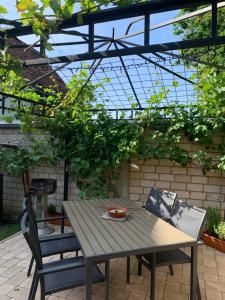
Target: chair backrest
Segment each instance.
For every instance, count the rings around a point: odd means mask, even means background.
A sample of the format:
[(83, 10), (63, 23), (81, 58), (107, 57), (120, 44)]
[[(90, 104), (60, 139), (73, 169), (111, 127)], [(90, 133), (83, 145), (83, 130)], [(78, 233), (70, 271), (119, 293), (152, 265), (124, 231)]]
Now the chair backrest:
[(192, 237), (197, 240), (199, 240), (201, 236), (205, 220), (206, 214), (206, 210), (204, 210), (194, 206), (189, 206), (188, 204), (181, 201), (177, 201), (174, 206), (172, 211), (171, 218), (171, 223), (176, 227)]
[(165, 219), (169, 219), (170, 217), (171, 211), (175, 201), (176, 197), (176, 193), (171, 192), (159, 189), (155, 187), (152, 187), (150, 193), (149, 193), (145, 208), (146, 209), (150, 212), (161, 218)]
[(21, 220), (20, 227), (21, 225), (21, 230), (25, 238), (26, 242), (27, 242), (32, 253), (35, 259), (37, 267), (39, 270), (43, 268), (43, 264), (41, 254), (40, 244), (38, 236), (38, 233), (36, 229), (36, 221), (32, 218), (30, 217), (28, 212), (25, 212)]

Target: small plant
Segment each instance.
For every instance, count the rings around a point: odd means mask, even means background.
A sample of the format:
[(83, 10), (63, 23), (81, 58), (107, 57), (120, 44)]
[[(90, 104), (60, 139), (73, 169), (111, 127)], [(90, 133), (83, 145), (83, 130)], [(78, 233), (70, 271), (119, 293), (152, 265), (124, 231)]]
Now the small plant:
[(207, 217), (207, 229), (209, 234), (213, 236), (217, 236), (217, 233), (215, 231), (215, 227), (216, 229), (218, 225), (221, 221), (221, 218), (219, 210), (217, 208), (209, 207), (207, 210), (206, 219)]
[(56, 206), (52, 203), (50, 203), (47, 208), (48, 213), (52, 215), (56, 214)]
[(214, 226), (214, 230), (216, 234), (220, 240), (224, 240), (225, 242), (225, 221), (221, 221), (217, 226)]

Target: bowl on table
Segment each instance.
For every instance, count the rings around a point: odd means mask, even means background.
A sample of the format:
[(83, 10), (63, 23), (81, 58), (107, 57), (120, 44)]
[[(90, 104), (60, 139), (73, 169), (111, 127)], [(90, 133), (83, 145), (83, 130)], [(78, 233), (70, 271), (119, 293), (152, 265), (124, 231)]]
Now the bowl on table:
[(107, 209), (108, 214), (113, 218), (123, 218), (125, 217), (128, 210), (128, 209), (124, 207), (117, 205), (119, 206), (114, 205), (116, 206), (112, 206), (108, 208)]

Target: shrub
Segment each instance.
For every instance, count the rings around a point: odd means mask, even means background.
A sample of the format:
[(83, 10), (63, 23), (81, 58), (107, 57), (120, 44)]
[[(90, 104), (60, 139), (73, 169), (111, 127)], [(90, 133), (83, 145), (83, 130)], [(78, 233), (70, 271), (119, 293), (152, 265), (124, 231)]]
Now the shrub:
[(50, 204), (49, 204), (47, 209), (49, 214), (53, 214), (52, 215), (56, 214), (56, 206), (52, 203)]
[(225, 221), (221, 221), (217, 226), (214, 226), (214, 230), (218, 237), (220, 239), (225, 241)]
[(221, 218), (219, 210), (217, 208), (209, 207), (207, 210), (206, 219), (207, 217), (207, 229), (209, 234), (213, 236), (217, 236), (217, 233), (215, 231), (215, 227), (216, 229), (218, 225), (221, 221)]

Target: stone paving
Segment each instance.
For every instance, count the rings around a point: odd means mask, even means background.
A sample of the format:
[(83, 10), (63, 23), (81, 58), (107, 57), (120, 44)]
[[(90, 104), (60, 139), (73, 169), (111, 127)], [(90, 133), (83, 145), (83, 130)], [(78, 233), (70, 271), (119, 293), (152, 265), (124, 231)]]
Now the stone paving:
[[(31, 254), (21, 233), (20, 233), (0, 243), (0, 300), (26, 300), (28, 295), (31, 283), (32, 277), (27, 278), (26, 274), (31, 256)], [(201, 289), (202, 299), (213, 300), (225, 300), (225, 254), (203, 245), (199, 247), (198, 254), (198, 273)], [(131, 282), (129, 285), (125, 283), (126, 277), (125, 273), (126, 267), (126, 258), (116, 259), (110, 261), (110, 300), (145, 300), (149, 299), (149, 272), (143, 267), (143, 276), (137, 276), (137, 268), (136, 259), (132, 257), (132, 269)], [(174, 276), (169, 275), (167, 267), (157, 268), (156, 299), (175, 300), (189, 300), (189, 265), (174, 266), (175, 273)], [(83, 287), (70, 290), (68, 290), (46, 297), (46, 299), (53, 300), (83, 300)], [(104, 285), (101, 283), (92, 286), (93, 300), (102, 300), (104, 293)], [(35, 299), (39, 299), (38, 291)]]

